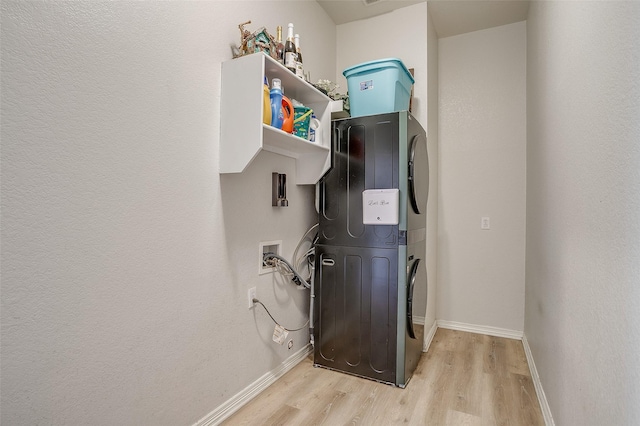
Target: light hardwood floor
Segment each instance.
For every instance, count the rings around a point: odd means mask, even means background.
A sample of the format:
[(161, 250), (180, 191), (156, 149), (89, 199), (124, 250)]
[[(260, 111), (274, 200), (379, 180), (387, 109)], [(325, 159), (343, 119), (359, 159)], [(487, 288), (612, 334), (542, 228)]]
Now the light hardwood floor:
[(545, 425), (542, 416), (521, 341), (445, 329), (438, 329), (427, 353), (423, 353), (415, 373), (406, 388), (402, 389), (338, 372), (313, 367), (311, 356), (299, 364), (222, 424), (229, 425), (392, 425), (400, 424), (425, 425)]

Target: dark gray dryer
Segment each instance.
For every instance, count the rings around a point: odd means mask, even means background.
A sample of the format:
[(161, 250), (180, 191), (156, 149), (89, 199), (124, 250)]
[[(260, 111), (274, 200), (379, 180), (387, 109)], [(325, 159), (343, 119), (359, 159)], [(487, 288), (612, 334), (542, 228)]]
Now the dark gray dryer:
[[(425, 312), (415, 312), (415, 305), (426, 306), (426, 209), (429, 181), (429, 171), (425, 130), (407, 111), (337, 120), (332, 123), (332, 168), (319, 182), (319, 237), (316, 249), (316, 265), (314, 299), (314, 365), (328, 368), (404, 387), (412, 375), (422, 352), (422, 342), (415, 337), (413, 316), (424, 316)], [(399, 189), (399, 224), (387, 225), (372, 225), (363, 223), (363, 193), (366, 189)], [(423, 303), (415, 303), (414, 294), (424, 297)]]

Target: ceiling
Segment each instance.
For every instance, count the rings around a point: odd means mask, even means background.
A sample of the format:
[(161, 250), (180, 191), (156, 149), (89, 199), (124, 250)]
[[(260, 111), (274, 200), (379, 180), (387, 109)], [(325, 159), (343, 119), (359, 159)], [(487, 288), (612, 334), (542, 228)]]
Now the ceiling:
[[(429, 0), (429, 9), (437, 35), (441, 38), (526, 20), (529, 4), (528, 0)], [(366, 0), (369, 5), (365, 5), (364, 0), (316, 0), (337, 25), (369, 18), (419, 3), (423, 3), (427, 0)]]
[(336, 25), (342, 24), (358, 20), (370, 18), (379, 15), (401, 8), (416, 4), (425, 2), (427, 0), (366, 0), (369, 5), (365, 5), (362, 0), (316, 0), (332, 19)]

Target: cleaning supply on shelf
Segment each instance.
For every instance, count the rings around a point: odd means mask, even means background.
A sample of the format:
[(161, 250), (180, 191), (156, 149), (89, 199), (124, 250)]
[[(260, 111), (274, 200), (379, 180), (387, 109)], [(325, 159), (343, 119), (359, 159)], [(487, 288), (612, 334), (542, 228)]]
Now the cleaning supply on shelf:
[(308, 139), (309, 122), (313, 111), (312, 109), (303, 105), (295, 105), (294, 108), (294, 134), (299, 137), (306, 140)]
[(281, 129), (288, 133), (293, 133), (294, 125), (294, 107), (290, 99), (283, 95), (282, 100), (282, 107), (281, 109), (283, 118), (282, 123)]
[(279, 129), (282, 129), (283, 119), (282, 109), (283, 99), (283, 93), (282, 89), (281, 80), (277, 78), (273, 78), (270, 93), (271, 122), (271, 125)]
[(265, 75), (264, 79), (263, 90), (263, 123), (269, 125), (271, 124), (272, 114), (271, 108), (270, 91), (267, 78)]
[(309, 123), (308, 140), (311, 142), (321, 142), (321, 138), (320, 131), (321, 131), (320, 122), (315, 115), (313, 113)]

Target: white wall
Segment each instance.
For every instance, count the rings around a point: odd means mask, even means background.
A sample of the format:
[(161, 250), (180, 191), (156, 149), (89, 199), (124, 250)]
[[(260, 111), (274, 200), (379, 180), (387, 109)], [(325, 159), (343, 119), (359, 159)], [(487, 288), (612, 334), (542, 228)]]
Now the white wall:
[(282, 323), (292, 328), (307, 321), (307, 293), (273, 282), (271, 275), (257, 276), (258, 242), (282, 238), (285, 256), (290, 256), (299, 238), (314, 221), (313, 187), (288, 185), (289, 208), (277, 209), (270, 206), (270, 175), (273, 170), (295, 175), (294, 161), (268, 153), (261, 154), (244, 174), (218, 176), (220, 62), (231, 58), (230, 44), (239, 42), (238, 24), (252, 18), (252, 30), (264, 25), (273, 33), (277, 24), (295, 23), (307, 52), (304, 63), (314, 78), (335, 79), (335, 26), (316, 2), (248, 1), (207, 2), (2, 2), (2, 367), (1, 424), (192, 424), (281, 362), (308, 342), (306, 331), (293, 333), (294, 348), (290, 351), (271, 342), (273, 324), (262, 309), (247, 310), (247, 288), (258, 286), (258, 295)]
[(532, 2), (527, 23), (528, 39), (527, 207), (526, 306), (525, 331), (555, 423), (559, 425), (640, 425), (640, 168), (640, 2), (607, 2)]
[[(439, 178), (437, 318), (442, 320), (515, 331), (523, 331), (524, 311), (526, 113), (526, 26), (524, 22), (439, 39)], [(490, 217), (491, 230), (480, 230), (481, 217)]]
[(429, 196), (427, 210), (427, 247), (428, 295), (425, 322), (426, 327), (435, 323), (436, 317), (436, 291), (438, 282), (437, 277), (437, 251), (438, 215), (439, 171), (439, 130), (438, 126), (439, 114), (438, 59), (439, 55), (438, 44), (438, 38), (429, 12), (427, 26), (427, 127), (428, 149), (430, 168)]
[(337, 42), (336, 68), (337, 80), (343, 93), (347, 92), (347, 83), (342, 73), (347, 68), (368, 61), (389, 58), (400, 58), (407, 68), (414, 68), (414, 76), (415, 80), (412, 113), (425, 128), (427, 121), (427, 54), (426, 47), (428, 27), (428, 19), (427, 2), (396, 10), (392, 12), (371, 18), (338, 25), (336, 34)]
[[(363, 62), (391, 57), (400, 59), (409, 68), (414, 68), (415, 81), (412, 113), (427, 131), (428, 137), (427, 147), (430, 160), (430, 192), (427, 209), (427, 242), (428, 306), (436, 307), (430, 303), (435, 300), (436, 276), (436, 262), (437, 196), (437, 127), (430, 127), (437, 119), (437, 111), (433, 107), (428, 112), (428, 102), (433, 105), (438, 93), (427, 93), (427, 88), (430, 81), (432, 86), (437, 75), (429, 75), (433, 68), (428, 68), (427, 47), (428, 40), (435, 44), (435, 31), (430, 26), (426, 2), (396, 10), (396, 11), (368, 19), (353, 22), (337, 26), (337, 47), (336, 72), (341, 93), (347, 92), (347, 83), (342, 73), (344, 69)], [(435, 319), (435, 309), (426, 312), (425, 323), (429, 328)], [(431, 55), (432, 64), (437, 62), (437, 56)], [(415, 297), (419, 300), (425, 300), (418, 293)], [(426, 310), (426, 306), (417, 307)]]

